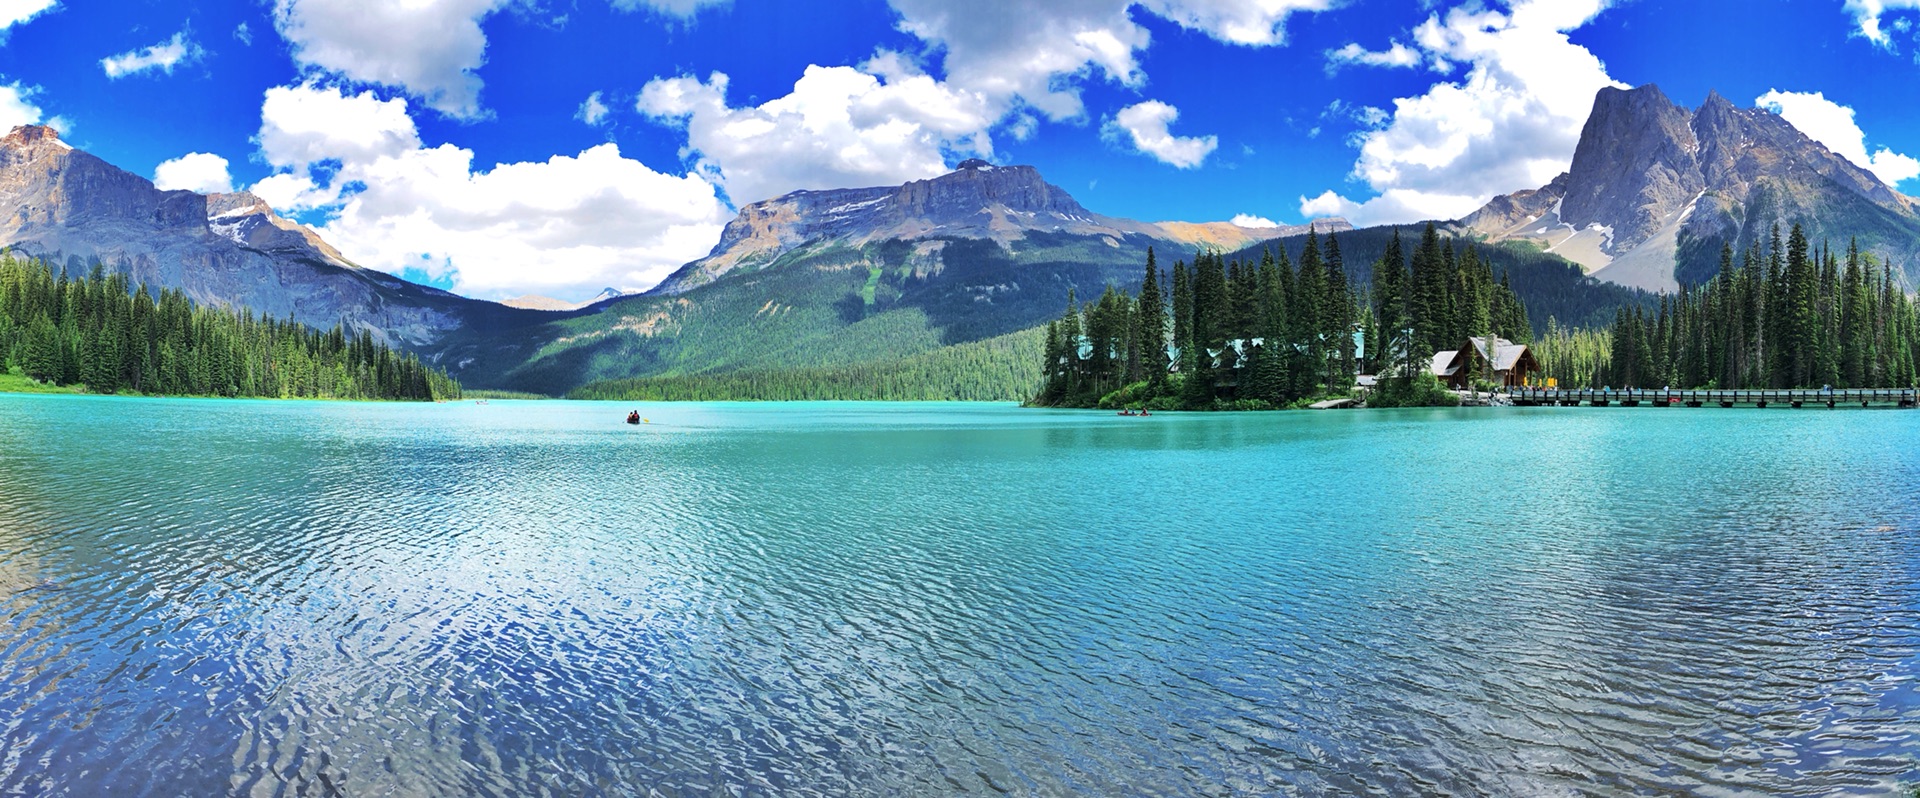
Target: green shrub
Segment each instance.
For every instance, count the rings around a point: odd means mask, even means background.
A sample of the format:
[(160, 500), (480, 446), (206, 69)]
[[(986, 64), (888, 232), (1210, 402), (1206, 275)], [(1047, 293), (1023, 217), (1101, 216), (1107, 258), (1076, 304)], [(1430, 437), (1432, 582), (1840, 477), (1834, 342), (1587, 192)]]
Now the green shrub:
[(1400, 407), (1438, 407), (1459, 406), (1460, 398), (1448, 390), (1431, 374), (1422, 373), (1410, 377), (1382, 378), (1366, 402), (1369, 407), (1383, 408)]

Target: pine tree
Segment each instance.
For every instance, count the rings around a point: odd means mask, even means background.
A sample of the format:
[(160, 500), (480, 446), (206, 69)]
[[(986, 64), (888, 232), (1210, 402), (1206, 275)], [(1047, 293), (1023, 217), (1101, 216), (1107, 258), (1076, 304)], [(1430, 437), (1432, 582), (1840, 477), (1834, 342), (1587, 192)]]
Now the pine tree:
[(1167, 324), (1165, 307), (1159, 285), (1158, 270), (1153, 250), (1149, 248), (1146, 267), (1138, 300), (1138, 337), (1136, 347), (1143, 374), (1136, 374), (1133, 379), (1146, 378), (1156, 393), (1165, 384), (1167, 373), (1166, 344)]

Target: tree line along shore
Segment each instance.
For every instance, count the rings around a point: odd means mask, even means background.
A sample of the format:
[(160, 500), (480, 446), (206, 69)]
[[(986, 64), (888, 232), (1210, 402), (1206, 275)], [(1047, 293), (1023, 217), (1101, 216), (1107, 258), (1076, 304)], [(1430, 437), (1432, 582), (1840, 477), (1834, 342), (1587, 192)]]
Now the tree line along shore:
[(1082, 304), (1070, 295), (1067, 313), (1047, 327), (1043, 384), (1031, 403), (1039, 406), (1168, 409), (1269, 409), (1301, 406), (1318, 399), (1350, 395), (1358, 374), (1384, 374), (1371, 394), (1370, 405), (1446, 404), (1455, 400), (1425, 368), (1433, 353), (1479, 335), (1524, 342), (1533, 336), (1526, 308), (1515, 295), (1505, 272), (1498, 276), (1474, 244), (1461, 247), (1428, 224), (1409, 256), (1397, 232), (1372, 267), (1372, 285), (1360, 288), (1349, 282), (1337, 234), (1309, 235), (1295, 264), (1285, 250), (1265, 252), (1255, 264), (1202, 252), (1163, 275), (1150, 251), (1139, 294), (1132, 296), (1110, 287), (1096, 300)]
[(1611, 327), (1599, 330), (1550, 329), (1534, 345), (1547, 375), (1564, 387), (1724, 389), (1782, 389), (1801, 388), (1874, 389), (1914, 387), (1920, 354), (1920, 315), (1888, 263), (1879, 261), (1851, 240), (1844, 252), (1811, 244), (1798, 224), (1783, 239), (1777, 226), (1764, 242), (1754, 242), (1738, 251), (1723, 244), (1717, 274), (1704, 284), (1661, 297), (1656, 308), (1620, 308)]
[[(1310, 236), (1296, 266), (1283, 249), (1248, 264), (1204, 252), (1164, 273), (1150, 252), (1139, 292), (1131, 296), (1112, 287), (1084, 304), (1069, 292), (1067, 313), (1047, 326), (1042, 385), (1030, 403), (1036, 406), (1169, 409), (1275, 409), (1364, 392), (1369, 406), (1453, 404), (1459, 400), (1429, 371), (1436, 355), (1475, 340), (1528, 344), (1541, 366), (1528, 383), (1570, 388), (1901, 388), (1914, 386), (1920, 355), (1920, 316), (1890, 267), (1850, 242), (1844, 253), (1810, 243), (1799, 224), (1736, 251), (1724, 244), (1715, 278), (1644, 304), (1622, 305), (1604, 328), (1568, 328), (1549, 317), (1537, 335), (1505, 272), (1497, 277), (1474, 243), (1457, 246), (1428, 223), (1408, 255), (1397, 230), (1365, 286), (1347, 282), (1337, 235)], [(1375, 375), (1371, 385), (1356, 391), (1361, 374)], [(1490, 390), (1498, 384), (1477, 378), (1469, 383)]]
[(149, 291), (147, 285), (131, 286), (127, 277), (96, 266), (89, 274), (75, 278), (40, 261), (7, 254), (0, 256), (0, 376), (31, 390), (53, 388), (107, 394), (432, 401), (461, 397), (461, 385), (442, 370), (426, 366), (414, 355), (393, 350), (364, 331), (350, 335), (339, 326), (323, 332), (294, 321), (255, 316), (250, 310), (198, 306), (178, 290)]

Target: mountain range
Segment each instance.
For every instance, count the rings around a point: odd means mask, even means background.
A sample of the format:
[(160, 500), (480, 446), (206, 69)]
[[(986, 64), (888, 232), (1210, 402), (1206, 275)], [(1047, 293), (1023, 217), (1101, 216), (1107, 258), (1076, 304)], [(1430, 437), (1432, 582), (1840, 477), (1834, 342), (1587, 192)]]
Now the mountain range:
[[(1089, 299), (1110, 284), (1132, 289), (1151, 249), (1166, 266), (1203, 248), (1251, 259), (1270, 247), (1298, 253), (1307, 234), (1340, 234), (1350, 274), (1360, 280), (1395, 232), (1385, 227), (1358, 231), (1339, 218), (1293, 227), (1247, 228), (1225, 223), (1143, 222), (1094, 214), (1032, 167), (964, 160), (949, 174), (896, 186), (797, 192), (743, 207), (712, 250), (640, 295), (610, 289), (582, 304), (530, 296), (499, 303), (470, 299), (360, 267), (306, 226), (280, 216), (254, 194), (168, 191), (68, 145), (47, 127), (25, 126), (0, 139), (0, 244), (76, 271), (97, 262), (148, 284), (182, 289), (199, 302), (240, 306), (324, 328), (341, 323), (414, 351), (470, 385), (559, 394), (594, 381), (663, 379), (735, 374), (748, 381), (803, 372), (820, 381), (877, 381), (965, 370), (967, 378), (926, 388), (926, 397), (1015, 398), (1035, 374), (1040, 326), (1060, 313), (1071, 290)], [(1545, 186), (1496, 197), (1475, 213), (1441, 227), (1443, 234), (1480, 241), (1485, 256), (1510, 277), (1536, 322), (1602, 323), (1617, 306), (1649, 301), (1631, 288), (1664, 290), (1710, 277), (1723, 242), (1739, 247), (1766, 240), (1773, 224), (1803, 223), (1815, 241), (1858, 236), (1864, 248), (1915, 276), (1920, 230), (1916, 204), (1765, 110), (1737, 108), (1716, 94), (1691, 112), (1646, 87), (1599, 92), (1569, 170)]]
[(1323, 232), (1353, 229), (1344, 219), (1332, 218), (1289, 227), (1248, 227), (1229, 223), (1143, 222), (1104, 216), (1088, 211), (1063, 190), (1046, 182), (1032, 166), (995, 166), (981, 159), (968, 159), (947, 175), (896, 186), (797, 192), (746, 206), (727, 226), (712, 253), (677, 270), (652, 291), (675, 296), (734, 272), (765, 267), (802, 248), (831, 245), (857, 248), (885, 240), (929, 242), (916, 248), (913, 258), (924, 260), (937, 255), (946, 240), (988, 240), (1009, 248), (1033, 232), (1099, 239), (1117, 250), (1129, 239), (1145, 239), (1178, 249), (1235, 250), (1250, 243), (1304, 233), (1310, 228)]
[(1584, 127), (1569, 170), (1542, 187), (1496, 197), (1460, 223), (1491, 241), (1527, 241), (1579, 263), (1601, 280), (1657, 291), (1672, 291), (1682, 284), (1697, 284), (1714, 275), (1723, 243), (1738, 249), (1768, 241), (1773, 227), (1801, 223), (1812, 241), (1841, 247), (1856, 237), (1864, 250), (1900, 268), (1911, 286), (1920, 275), (1920, 203), (1886, 186), (1878, 178), (1805, 135), (1777, 114), (1758, 108), (1740, 109), (1716, 92), (1691, 111), (1672, 102), (1652, 84), (1633, 89), (1602, 88)]

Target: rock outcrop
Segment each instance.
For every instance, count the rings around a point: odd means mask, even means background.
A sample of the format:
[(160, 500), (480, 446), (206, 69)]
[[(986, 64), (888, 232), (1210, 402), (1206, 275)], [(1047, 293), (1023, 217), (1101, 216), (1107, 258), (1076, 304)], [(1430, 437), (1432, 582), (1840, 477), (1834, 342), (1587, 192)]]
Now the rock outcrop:
[(1911, 285), (1920, 275), (1920, 207), (1868, 172), (1812, 140), (1776, 114), (1763, 109), (1740, 109), (1715, 92), (1691, 112), (1673, 103), (1654, 85), (1628, 90), (1602, 88), (1583, 131), (1569, 172), (1539, 189), (1497, 197), (1460, 223), (1492, 240), (1527, 239), (1579, 263), (1600, 279), (1653, 290), (1672, 290), (1713, 276), (1722, 244), (1739, 248), (1768, 240), (1774, 225), (1802, 224), (1811, 239), (1840, 246), (1857, 237), (1863, 249), (1899, 267)]

